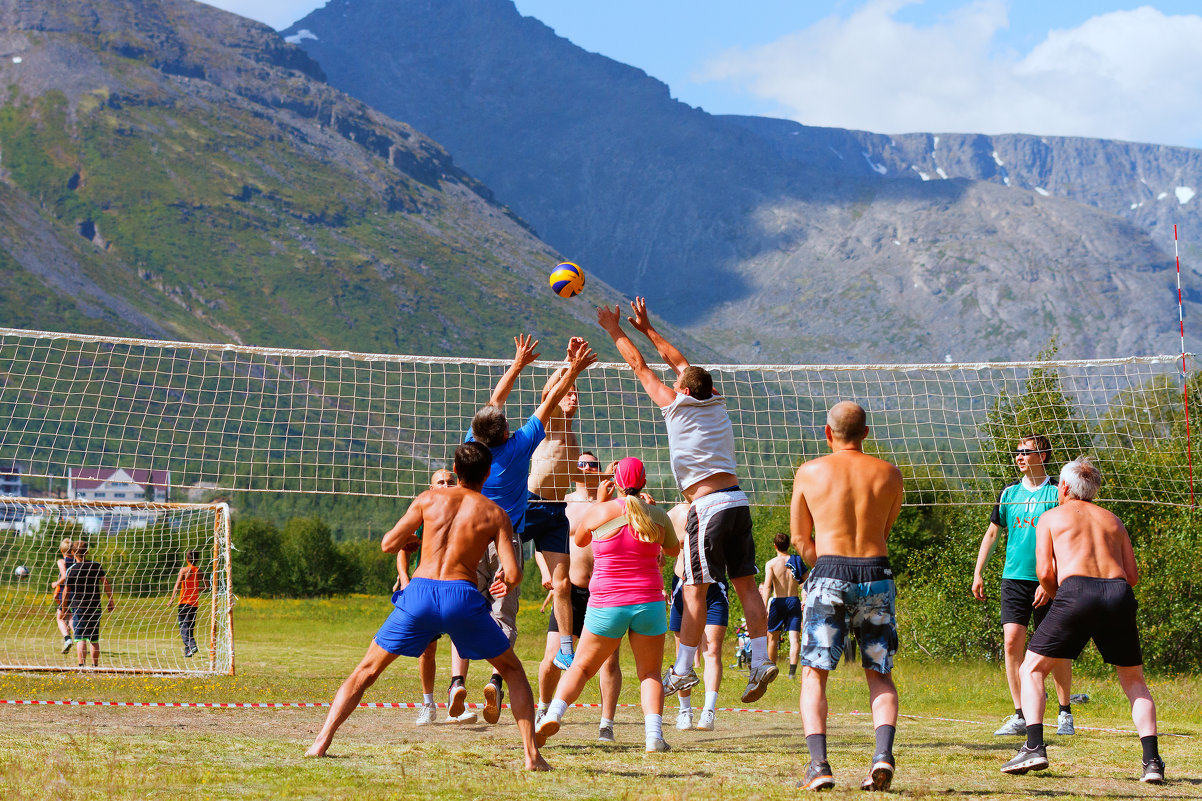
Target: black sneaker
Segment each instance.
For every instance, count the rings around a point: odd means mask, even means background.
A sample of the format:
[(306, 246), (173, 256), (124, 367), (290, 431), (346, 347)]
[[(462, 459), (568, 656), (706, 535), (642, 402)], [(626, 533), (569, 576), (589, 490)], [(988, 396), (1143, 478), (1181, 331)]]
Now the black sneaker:
[(1165, 783), (1165, 764), (1161, 758), (1157, 756), (1143, 763), (1143, 774), (1140, 781), (1144, 783), (1155, 784), (1159, 785)]
[(819, 791), (832, 788), (835, 784), (829, 763), (825, 761), (817, 763), (811, 761), (807, 766), (805, 778), (798, 788), (815, 791)]
[(1049, 764), (1046, 753), (1046, 746), (1042, 744), (1032, 749), (1024, 743), (1013, 758), (1008, 761), (1001, 769), (1001, 772), (1012, 775), (1022, 775), (1031, 770), (1043, 770), (1048, 768)]
[(879, 754), (873, 757), (873, 762), (868, 775), (862, 782), (861, 789), (868, 791), (888, 791), (895, 771), (895, 762), (893, 756), (886, 754)]

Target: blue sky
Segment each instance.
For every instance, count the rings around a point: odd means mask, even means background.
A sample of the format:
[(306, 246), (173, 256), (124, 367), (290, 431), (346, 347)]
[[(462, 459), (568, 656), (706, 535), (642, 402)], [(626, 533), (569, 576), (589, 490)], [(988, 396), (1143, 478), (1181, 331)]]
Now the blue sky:
[[(759, 114), (793, 119), (803, 123), (893, 133), (916, 131), (1076, 135), (1202, 147), (1202, 6), (1197, 0), (1154, 0), (1148, 3), (1096, 0), (760, 0), (738, 3), (716, 0), (514, 0), (521, 14), (536, 17), (576, 45), (637, 67), (668, 84), (675, 98), (714, 113)], [(210, 0), (215, 4), (281, 29), (322, 4), (323, 0)]]

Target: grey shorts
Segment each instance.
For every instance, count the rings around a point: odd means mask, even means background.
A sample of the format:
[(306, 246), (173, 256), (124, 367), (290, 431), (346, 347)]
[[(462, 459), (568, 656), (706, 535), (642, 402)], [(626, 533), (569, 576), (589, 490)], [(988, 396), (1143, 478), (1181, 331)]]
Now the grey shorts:
[[(518, 586), (500, 598), (495, 598), (488, 592), (500, 563), (495, 545), (490, 543), (477, 568), (477, 586), (485, 598), (489, 606), (491, 616), (500, 627), (508, 639), (511, 646), (515, 643), (517, 635), (516, 620), (519, 607), (520, 594)], [(521, 559), (521, 542), (517, 535), (511, 541), (519, 560)]]
[(802, 665), (828, 671), (836, 668), (842, 655), (848, 631), (854, 634), (859, 644), (862, 666), (883, 674), (891, 673), (898, 646), (895, 609), (896, 590), (887, 558), (824, 557), (819, 558), (806, 582), (799, 660)]

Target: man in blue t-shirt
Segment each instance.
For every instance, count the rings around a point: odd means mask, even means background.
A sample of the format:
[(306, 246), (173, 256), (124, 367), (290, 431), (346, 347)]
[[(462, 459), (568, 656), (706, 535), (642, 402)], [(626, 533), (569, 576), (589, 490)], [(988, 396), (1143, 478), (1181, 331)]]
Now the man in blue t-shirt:
[[(1035, 630), (1048, 612), (1049, 599), (1040, 587), (1035, 568), (1035, 539), (1036, 525), (1041, 515), (1058, 504), (1058, 485), (1050, 480), (1045, 468), (1051, 451), (1050, 441), (1042, 434), (1021, 439), (1013, 455), (1022, 478), (1003, 489), (990, 517), (990, 524), (981, 543), (972, 584), (972, 594), (979, 600), (986, 600), (982, 572), (997, 543), (1002, 530), (1006, 531), (1005, 562), (1002, 575), (1000, 591), (1006, 673), (1015, 711), (994, 734), (999, 735), (1022, 735), (1026, 733), (1026, 724), (1021, 707), (1019, 668), (1025, 655), (1028, 626)], [(1063, 735), (1075, 734), (1070, 698), (1071, 662), (1065, 661), (1052, 673), (1060, 706), (1057, 733)]]
[[(513, 543), (517, 553), (521, 553), (521, 533), (524, 527), (528, 498), (527, 484), (533, 452), (545, 436), (546, 426), (554, 410), (572, 387), (580, 374), (596, 361), (596, 356), (584, 338), (572, 337), (567, 347), (566, 368), (544, 394), (541, 404), (519, 429), (511, 433), (504, 411), (504, 404), (523, 369), (538, 358), (538, 341), (526, 334), (515, 337), (516, 354), (513, 362), (500, 379), (487, 404), (475, 414), (465, 441), (476, 441), (490, 449), (492, 456), (491, 471), (482, 488), (482, 494), (499, 505), (508, 515), (514, 531)], [(500, 565), (496, 549), (491, 544), (477, 567), (478, 585), (489, 599), (492, 615), (513, 644), (516, 639), (516, 621), (519, 593), (512, 592), (498, 598), (490, 597), (488, 590)], [(455, 719), (464, 713), (466, 694), (465, 678), (470, 662), (452, 650), (452, 679), (448, 694), (448, 719)], [(490, 723), (497, 723), (504, 694), (500, 675), (495, 672), (484, 690), (483, 718)]]

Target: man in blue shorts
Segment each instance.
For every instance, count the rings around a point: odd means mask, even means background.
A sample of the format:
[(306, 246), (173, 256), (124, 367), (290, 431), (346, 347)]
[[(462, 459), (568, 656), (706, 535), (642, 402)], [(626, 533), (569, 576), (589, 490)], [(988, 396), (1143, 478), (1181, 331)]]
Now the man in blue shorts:
[(682, 548), (685, 559), (682, 579), (683, 611), (677, 659), (664, 675), (664, 691), (669, 695), (700, 683), (693, 666), (703, 633), (709, 585), (729, 579), (742, 603), (751, 641), (752, 656), (747, 684), (741, 697), (743, 704), (758, 700), (778, 674), (777, 666), (767, 658), (767, 614), (755, 579), (757, 568), (749, 500), (738, 484), (734, 433), (723, 395), (716, 391), (711, 373), (689, 361), (652, 326), (645, 299), (637, 298), (630, 304), (634, 316), (626, 319), (646, 336), (677, 377), (671, 386), (665, 385), (621, 327), (620, 308), (599, 307), (596, 317), (665, 419), (672, 473), (690, 505)]
[[(1008, 717), (994, 734), (1001, 736), (1025, 734), (1026, 726), (1021, 706), (1019, 668), (1023, 660), (1029, 626), (1035, 632), (1048, 611), (1048, 598), (1039, 586), (1035, 571), (1036, 525), (1042, 514), (1057, 506), (1057, 484), (1046, 474), (1046, 465), (1051, 453), (1050, 441), (1042, 434), (1020, 439), (1014, 452), (1015, 461), (1021, 476), (1002, 490), (980, 547), (971, 587), (972, 594), (979, 600), (985, 601), (983, 570), (998, 542), (1000, 531), (1006, 531), (1005, 563), (1000, 584), (1001, 616), (1006, 674), (1015, 712)], [(1059, 705), (1056, 734), (1073, 736), (1075, 729), (1071, 706), (1071, 662), (1058, 662), (1053, 677)]]
[(495, 598), (516, 590), (522, 572), (512, 542), (512, 528), (506, 512), (479, 492), (490, 470), (491, 458), (488, 449), (477, 443), (464, 443), (455, 450), (454, 470), (461, 484), (457, 487), (427, 491), (418, 496), (395, 526), (383, 536), (382, 550), (391, 553), (419, 547), (416, 531), (423, 528), (420, 563), (408, 585), (393, 595), (394, 609), (369, 646), (366, 656), (339, 688), (323, 726), (306, 756), (325, 756), (336, 731), (358, 705), (365, 691), (398, 656), (419, 657), (435, 637), (446, 633), (464, 657), (488, 660), (510, 685), (512, 711), (523, 741), (526, 770), (549, 770), (534, 741), (533, 696), (521, 664), (500, 626), (494, 621), (476, 583), (476, 567), (487, 547), (495, 547), (501, 564), (490, 591)]
[(787, 631), (790, 645), (789, 656), (789, 678), (795, 678), (798, 665), (802, 606), (798, 595), (800, 583), (808, 572), (799, 556), (788, 554), (790, 535), (779, 531), (774, 537), (774, 547), (777, 553), (765, 565), (765, 579), (761, 586), (761, 595), (768, 609), (769, 658), (776, 662), (779, 634)]
[[(703, 676), (704, 705), (695, 728), (702, 731), (713, 731), (716, 723), (716, 705), (724, 670), (723, 645), (729, 622), (729, 584), (723, 580), (709, 585), (706, 597), (705, 622), (702, 639), (695, 662), (704, 656)], [(684, 559), (678, 555), (675, 564), (670, 600), (668, 629), (676, 634), (676, 644), (679, 649), (684, 608), (681, 578), (684, 572)], [(691, 688), (678, 691), (679, 709), (675, 728), (684, 731), (694, 727)], [(681, 503), (673, 507), (668, 513), (679, 539), (683, 540), (690, 505)]]
[(826, 728), (827, 703), (826, 688), (829, 672), (837, 668), (849, 628), (857, 638), (869, 691), (876, 744), (870, 770), (860, 789), (888, 791), (896, 768), (892, 749), (898, 714), (898, 695), (890, 673), (898, 644), (895, 612), (896, 590), (888, 557), (887, 539), (901, 507), (903, 492), (901, 472), (892, 464), (864, 453), (861, 445), (869, 433), (865, 410), (853, 402), (839, 402), (828, 413), (825, 434), (831, 453), (800, 465), (795, 476), (790, 518), (792, 541), (805, 562), (814, 566), (805, 584), (800, 662), (802, 666), (801, 710), (810, 759), (801, 788), (812, 790), (828, 789), (835, 783), (827, 757)]
[[(515, 337), (516, 352), (514, 361), (500, 379), (487, 404), (474, 415), (466, 440), (478, 442), (488, 448), (492, 455), (492, 470), (482, 488), (482, 494), (502, 507), (511, 521), (516, 551), (521, 554), (520, 536), (524, 530), (528, 503), (528, 481), (533, 453), (546, 436), (546, 427), (554, 411), (573, 387), (578, 376), (597, 359), (585, 339), (574, 337), (567, 344), (567, 369), (555, 372), (559, 379), (547, 388), (539, 406), (520, 429), (511, 433), (503, 406), (523, 369), (538, 358), (538, 342), (527, 335)], [(452, 680), (448, 692), (448, 716), (452, 719), (463, 713), (467, 693), (465, 683), (470, 660), (452, 650)], [(517, 593), (490, 597), (493, 616), (509, 638), (511, 646), (516, 640)], [(497, 722), (504, 696), (502, 676), (495, 672), (484, 688), (483, 718), (489, 723)], [(490, 547), (483, 556), (477, 570), (479, 588), (486, 594), (499, 565), (496, 548)]]

